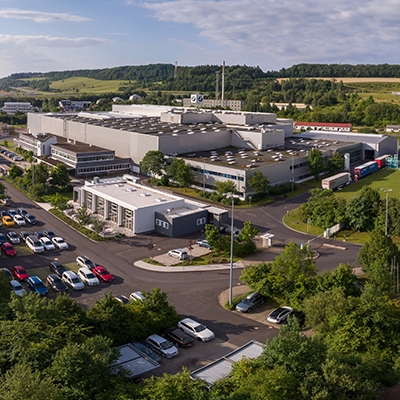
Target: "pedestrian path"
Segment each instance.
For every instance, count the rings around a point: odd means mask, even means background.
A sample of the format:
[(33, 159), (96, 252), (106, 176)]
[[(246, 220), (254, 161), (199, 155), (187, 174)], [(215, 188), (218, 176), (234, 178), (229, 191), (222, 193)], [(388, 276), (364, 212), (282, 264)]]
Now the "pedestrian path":
[[(173, 266), (164, 266), (154, 265), (140, 260), (133, 263), (134, 266), (143, 269), (155, 272), (167, 273), (184, 272), (214, 271), (215, 270), (230, 270), (230, 263), (219, 264), (215, 264), (192, 266), (191, 265), (185, 266), (181, 266), (177, 265)], [(233, 269), (239, 269), (244, 268), (244, 264), (241, 261), (233, 263)]]

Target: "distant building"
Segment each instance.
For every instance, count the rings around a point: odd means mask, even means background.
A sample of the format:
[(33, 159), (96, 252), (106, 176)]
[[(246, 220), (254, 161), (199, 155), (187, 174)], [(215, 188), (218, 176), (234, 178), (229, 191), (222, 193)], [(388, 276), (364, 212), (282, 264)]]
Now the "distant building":
[(72, 111), (81, 111), (86, 109), (90, 107), (91, 103), (90, 101), (84, 101), (64, 100), (59, 100), (59, 105), (63, 111), (69, 112)]
[(12, 115), (18, 112), (26, 113), (31, 112), (33, 108), (30, 102), (5, 102), (2, 111), (8, 113), (6, 114)]
[(400, 125), (387, 125), (386, 128), (386, 132), (389, 132), (396, 133), (400, 132)]
[(273, 105), (277, 107), (280, 110), (285, 109), (290, 105), (294, 107), (298, 110), (305, 110), (308, 106), (310, 110), (313, 107), (304, 103), (270, 103), (273, 107)]
[[(242, 100), (222, 100), (208, 99), (204, 99), (198, 106), (202, 107), (213, 108), (222, 108), (229, 109), (233, 111), (241, 111), (241, 110), (244, 105), (244, 101)], [(183, 101), (183, 107), (193, 107), (197, 105), (193, 104), (190, 98), (184, 98)]]
[(143, 97), (137, 94), (132, 94), (129, 98), (130, 101), (137, 100), (143, 99), (141, 98)]
[(352, 124), (342, 123), (331, 123), (311, 122), (295, 122), (294, 125), (294, 129), (297, 130), (319, 130), (324, 131), (345, 132), (351, 132), (352, 128)]

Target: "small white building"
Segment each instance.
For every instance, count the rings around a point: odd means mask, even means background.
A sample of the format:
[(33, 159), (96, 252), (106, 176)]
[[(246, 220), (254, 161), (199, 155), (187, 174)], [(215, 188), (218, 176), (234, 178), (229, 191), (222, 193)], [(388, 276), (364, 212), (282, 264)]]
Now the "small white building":
[(207, 209), (208, 205), (191, 201), (151, 188), (136, 183), (137, 179), (131, 175), (125, 175), (121, 177), (101, 179), (96, 177), (91, 181), (86, 181), (84, 186), (74, 189), (74, 201), (78, 202), (81, 206), (84, 205), (95, 214), (100, 216), (130, 230), (135, 234), (156, 231), (166, 236), (172, 236), (176, 237), (203, 229), (206, 223), (216, 215), (215, 209), (209, 213)]
[(30, 102), (5, 102), (2, 111), (8, 113), (6, 114), (12, 115), (16, 113), (17, 112), (27, 113), (32, 111), (32, 106)]

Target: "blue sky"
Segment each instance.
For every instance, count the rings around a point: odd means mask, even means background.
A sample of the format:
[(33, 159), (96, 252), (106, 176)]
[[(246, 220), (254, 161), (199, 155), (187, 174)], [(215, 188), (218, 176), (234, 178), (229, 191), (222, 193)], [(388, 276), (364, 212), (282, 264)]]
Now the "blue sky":
[(215, 64), (259, 66), (264, 71), (281, 69), (300, 63), (396, 64), (400, 62), (399, 40), (400, 36), (400, 0), (337, 0), (330, 2), (318, 0), (146, 0), (111, 0), (107, 1), (77, 0), (58, 1), (52, 0), (0, 0), (0, 78), (18, 72), (44, 72), (58, 70), (92, 69), (128, 65), (142, 65), (154, 63), (175, 63), (184, 66)]

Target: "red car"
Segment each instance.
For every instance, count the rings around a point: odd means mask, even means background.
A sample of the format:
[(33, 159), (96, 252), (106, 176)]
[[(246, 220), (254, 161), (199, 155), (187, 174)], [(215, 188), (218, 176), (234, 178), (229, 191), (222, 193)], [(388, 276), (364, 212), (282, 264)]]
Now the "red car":
[(96, 266), (96, 267), (92, 269), (92, 271), (96, 277), (97, 276), (101, 281), (106, 282), (111, 282), (114, 280), (114, 276), (110, 273), (107, 270), (107, 269), (101, 266)]
[(16, 251), (10, 243), (6, 242), (1, 245), (1, 250), (8, 256), (14, 256), (16, 255)]
[(14, 266), (12, 270), (13, 273), (16, 278), (20, 280), (25, 281), (29, 278), (29, 274), (26, 271), (22, 266)]

